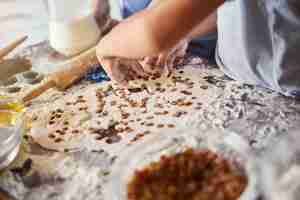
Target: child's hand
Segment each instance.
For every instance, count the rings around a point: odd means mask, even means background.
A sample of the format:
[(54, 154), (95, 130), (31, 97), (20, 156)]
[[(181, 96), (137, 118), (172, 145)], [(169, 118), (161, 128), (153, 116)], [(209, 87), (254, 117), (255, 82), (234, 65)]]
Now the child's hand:
[(106, 24), (109, 19), (110, 21), (110, 16), (109, 11), (110, 13), (109, 1), (107, 0), (92, 0), (92, 6), (93, 14), (100, 29)]
[(112, 58), (107, 59), (99, 58), (99, 60), (104, 69), (109, 77), (110, 77), (112, 81), (118, 83), (120, 86), (127, 87), (130, 80), (135, 80), (135, 79), (147, 77), (148, 75), (141, 66), (138, 61), (126, 59)]
[(162, 53), (160, 54), (156, 57), (146, 57), (141, 63), (141, 64), (146, 72), (152, 73), (163, 72), (169, 74), (173, 71), (174, 67), (179, 64), (183, 59), (184, 55), (185, 56), (188, 45), (188, 41), (187, 40), (183, 40), (170, 50)]
[(102, 31), (102, 35), (105, 35), (109, 33), (114, 27), (120, 23), (121, 22), (115, 19), (109, 18), (108, 17), (106, 24), (102, 26), (104, 27), (100, 27)]

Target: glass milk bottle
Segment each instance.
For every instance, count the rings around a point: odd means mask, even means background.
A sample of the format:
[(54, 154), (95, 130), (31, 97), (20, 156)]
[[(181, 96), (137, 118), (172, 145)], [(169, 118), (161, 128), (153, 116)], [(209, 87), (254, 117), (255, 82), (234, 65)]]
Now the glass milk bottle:
[(97, 43), (100, 38), (101, 32), (97, 25), (96, 20), (93, 14), (92, 3), (93, 0), (48, 0), (49, 18), (49, 32), (50, 38), (49, 38), (51, 47), (60, 53), (67, 56), (73, 56), (78, 54), (92, 47)]

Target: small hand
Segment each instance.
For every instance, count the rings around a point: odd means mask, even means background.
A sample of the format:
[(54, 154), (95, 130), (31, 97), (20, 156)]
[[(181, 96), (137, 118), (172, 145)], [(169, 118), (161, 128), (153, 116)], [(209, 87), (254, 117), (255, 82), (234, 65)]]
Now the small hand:
[(107, 0), (92, 0), (92, 6), (93, 14), (96, 20), (98, 26), (102, 32), (102, 35), (106, 35), (111, 29), (119, 23), (119, 21), (115, 19), (112, 19), (109, 12), (110, 10), (109, 1)]
[(109, 5), (109, 1), (107, 0), (92, 0), (92, 8), (93, 14), (100, 29), (105, 25), (110, 18), (109, 12), (110, 10)]
[(180, 64), (180, 63), (183, 59), (184, 55), (185, 56), (188, 45), (188, 42), (185, 40), (183, 40), (170, 50), (167, 51), (160, 54), (156, 57), (146, 57), (141, 63), (141, 64), (146, 72), (152, 73), (161, 72), (159, 73), (165, 72), (166, 74), (170, 74), (173, 70), (176, 65)]
[(100, 62), (107, 74), (111, 79), (114, 83), (115, 82), (124, 87), (127, 87), (130, 80), (147, 77), (148, 75), (141, 66), (138, 61), (134, 60), (125, 59), (113, 58), (104, 59), (102, 58), (98, 58)]

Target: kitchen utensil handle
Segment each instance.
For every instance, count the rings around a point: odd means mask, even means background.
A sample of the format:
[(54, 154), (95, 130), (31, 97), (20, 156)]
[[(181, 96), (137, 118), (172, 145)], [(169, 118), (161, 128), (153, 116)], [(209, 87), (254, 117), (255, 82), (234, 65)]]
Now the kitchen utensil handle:
[(11, 52), (21, 44), (28, 38), (28, 36), (24, 36), (22, 37), (17, 39), (11, 43), (7, 46), (1, 49), (0, 50), (0, 60), (10, 53)]
[(39, 96), (49, 89), (55, 87), (56, 85), (55, 81), (51, 80), (53, 79), (48, 79), (47, 81), (43, 83), (39, 86), (31, 91), (22, 98), (22, 101), (25, 103)]

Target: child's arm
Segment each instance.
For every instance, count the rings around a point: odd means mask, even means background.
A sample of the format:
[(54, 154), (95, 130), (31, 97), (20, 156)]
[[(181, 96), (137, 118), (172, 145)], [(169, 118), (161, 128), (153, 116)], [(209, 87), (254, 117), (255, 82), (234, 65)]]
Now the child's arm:
[(194, 27), (196, 26), (219, 6), (225, 1), (221, 0), (182, 0), (178, 1), (170, 0), (163, 0), (165, 1), (151, 8), (142, 11), (129, 18), (117, 26), (106, 36), (99, 43), (97, 50), (97, 54), (100, 59), (119, 57), (120, 58), (139, 59), (148, 56), (154, 56), (172, 47), (191, 32)]
[[(146, 64), (158, 67), (167, 67), (168, 71), (171, 71), (174, 65), (175, 58), (178, 57), (183, 57), (187, 48), (186, 44), (187, 45), (191, 40), (204, 36), (217, 30), (217, 11), (215, 11), (206, 18), (190, 32), (186, 38), (179, 44), (174, 48), (176, 49), (169, 50), (159, 54), (158, 56), (152, 57), (147, 57), (145, 58), (143, 63)], [(175, 50), (175, 54), (171, 52)], [(146, 65), (142, 66), (145, 68)]]
[(206, 18), (202, 21), (188, 34), (187, 39), (190, 40), (203, 36), (204, 36), (208, 34), (216, 31), (217, 29), (217, 11), (215, 11), (212, 13)]
[(152, 0), (148, 7), (146, 8), (148, 9), (153, 7), (156, 6), (164, 1), (165, 0)]

